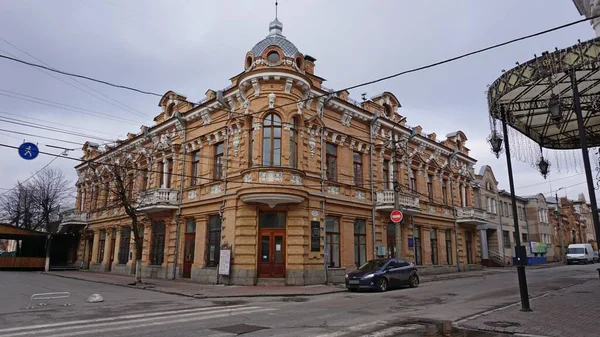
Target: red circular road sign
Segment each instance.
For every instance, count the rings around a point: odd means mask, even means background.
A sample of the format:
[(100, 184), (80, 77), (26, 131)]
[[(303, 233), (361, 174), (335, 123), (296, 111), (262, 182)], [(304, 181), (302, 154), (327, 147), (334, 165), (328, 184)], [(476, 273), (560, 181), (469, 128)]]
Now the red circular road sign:
[(390, 217), (391, 221), (392, 221), (395, 223), (401, 222), (403, 218), (403, 214), (402, 212), (398, 210), (395, 210), (391, 212)]

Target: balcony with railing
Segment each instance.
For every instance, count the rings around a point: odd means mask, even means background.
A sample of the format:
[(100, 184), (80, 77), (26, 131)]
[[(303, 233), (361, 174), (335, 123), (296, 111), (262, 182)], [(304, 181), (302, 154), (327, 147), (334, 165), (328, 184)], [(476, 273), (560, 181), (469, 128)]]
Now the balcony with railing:
[(62, 217), (61, 224), (66, 225), (86, 225), (88, 221), (88, 214), (85, 212), (74, 211), (63, 215)]
[(159, 188), (161, 189), (155, 189), (139, 192), (137, 199), (137, 210), (144, 212), (152, 212), (177, 209), (179, 205), (178, 191), (174, 189)]
[(462, 223), (476, 225), (485, 224), (489, 221), (488, 218), (487, 212), (483, 210), (471, 207), (457, 207), (457, 222)]
[[(420, 212), (420, 197), (416, 194), (405, 192), (399, 192), (398, 194), (400, 206), (404, 213), (408, 214), (412, 213), (416, 213)], [(392, 190), (381, 190), (376, 193), (377, 194), (376, 209), (384, 211), (390, 211), (394, 209), (395, 196), (395, 192)]]

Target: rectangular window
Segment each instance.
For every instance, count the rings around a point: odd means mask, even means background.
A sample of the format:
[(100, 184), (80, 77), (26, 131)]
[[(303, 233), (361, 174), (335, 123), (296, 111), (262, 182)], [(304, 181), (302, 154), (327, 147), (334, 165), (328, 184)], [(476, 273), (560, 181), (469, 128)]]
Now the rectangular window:
[(528, 237), (526, 233), (522, 233), (522, 238), (521, 242), (522, 241), (521, 243), (526, 243), (528, 241)]
[(195, 219), (191, 218), (187, 219), (186, 220), (186, 232), (187, 234), (196, 232), (196, 223)]
[(191, 175), (190, 186), (194, 186), (198, 185), (198, 180), (200, 173), (200, 152), (199, 150), (191, 153)]
[(165, 166), (163, 161), (159, 161), (161, 162), (158, 162), (159, 172), (159, 188), (164, 188), (165, 179), (164, 175), (165, 171), (164, 170), (164, 166)]
[(383, 163), (383, 189), (390, 189), (390, 170), (389, 172), (390, 161), (386, 159)]
[(150, 258), (150, 265), (162, 265), (164, 258), (165, 232), (165, 223), (161, 221), (159, 222), (154, 222), (152, 225), (151, 241)]
[(365, 220), (357, 219), (354, 222), (354, 244), (355, 264), (357, 268), (363, 265), (366, 261), (366, 225)]
[(511, 202), (508, 206), (508, 210), (507, 213), (509, 217), (510, 217), (517, 216), (511, 213), (513, 213), (512, 204)]
[(167, 161), (167, 169), (166, 186), (164, 187), (169, 188), (171, 188), (172, 184), (172, 179), (174, 167), (173, 164), (174, 164), (173, 159), (174, 158), (168, 158)]
[(353, 166), (354, 182), (356, 186), (362, 187), (363, 183), (363, 179), (362, 160), (362, 154), (359, 152), (354, 151), (356, 152), (353, 152)]
[(433, 265), (438, 265), (438, 252), (437, 237), (437, 233), (436, 229), (432, 228), (431, 230), (430, 228), (430, 236), (431, 256), (431, 260)]
[(431, 175), (427, 175), (427, 185), (428, 197), (430, 202), (433, 202), (433, 188), (432, 184), (433, 178)]
[(326, 170), (327, 180), (332, 181), (337, 181), (337, 146), (328, 142), (326, 145)]
[(491, 201), (492, 213), (496, 214), (496, 199), (492, 198)]
[(318, 221), (311, 221), (311, 252), (320, 252), (320, 222)]
[(215, 144), (214, 165), (214, 179), (221, 180), (223, 176), (223, 164), (224, 146), (223, 141), (219, 143)]
[(98, 250), (97, 263), (102, 263), (104, 255), (105, 250), (106, 234), (106, 230), (101, 230), (99, 235)]
[(131, 228), (127, 227), (123, 228), (122, 227), (119, 245), (118, 262), (120, 264), (125, 264), (128, 262), (130, 250)]
[(146, 191), (147, 187), (148, 179), (148, 174), (147, 169), (143, 169), (143, 171), (141, 175), (141, 179), (140, 189), (138, 190), (142, 191)]
[(422, 265), (422, 244), (420, 238), (420, 230), (421, 230), (420, 226), (414, 226), (413, 231), (414, 248), (415, 260), (415, 264), (418, 265)]
[[(107, 208), (109, 204), (109, 198), (110, 190), (108, 186), (107, 185), (103, 191), (103, 200), (102, 202), (103, 208)], [(110, 184), (110, 182), (109, 182), (106, 184)]]
[(446, 260), (448, 265), (452, 265), (453, 264), (452, 255), (452, 232), (450, 229), (446, 229), (445, 232), (446, 252)]
[[(126, 183), (127, 187), (127, 196), (128, 200), (133, 200), (133, 194), (135, 182), (135, 177), (133, 173), (131, 173), (127, 175)], [(118, 195), (115, 195), (115, 199), (118, 199)]]
[(442, 180), (442, 192), (443, 202), (446, 206), (448, 203), (448, 193), (447, 184), (447, 180), (443, 179), (445, 180)]
[(413, 169), (411, 168), (408, 169), (409, 173), (409, 187), (412, 192), (417, 191), (417, 187), (416, 180)]
[(207, 237), (206, 254), (205, 252), (206, 260), (206, 267), (215, 267), (218, 265), (220, 256), (221, 234), (221, 217), (218, 215), (212, 215), (208, 217), (207, 230)]
[(250, 118), (250, 128), (248, 138), (249, 138), (248, 159), (249, 167), (253, 167), (253, 158), (254, 138), (254, 123), (252, 118)]
[(340, 268), (340, 218), (332, 216), (326, 216), (325, 223), (326, 231), (325, 253), (326, 257), (328, 266), (332, 268)]
[(504, 230), (503, 233), (503, 244), (505, 248), (510, 248), (511, 246), (510, 239), (510, 235), (509, 231)]

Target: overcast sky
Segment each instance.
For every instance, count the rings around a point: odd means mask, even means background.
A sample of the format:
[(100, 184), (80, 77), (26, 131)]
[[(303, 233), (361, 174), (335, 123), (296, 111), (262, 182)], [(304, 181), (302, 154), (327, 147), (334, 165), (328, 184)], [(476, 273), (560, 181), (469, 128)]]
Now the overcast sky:
[[(201, 100), (208, 89), (218, 90), (228, 85), (230, 78), (243, 70), (245, 53), (268, 34), (268, 23), (274, 18), (274, 0), (228, 1), (173, 0), (167, 1), (102, 0), (8, 1), (0, 1), (0, 53), (37, 63), (44, 62), (52, 67), (162, 94), (169, 90), (178, 91), (194, 101)], [(327, 79), (326, 87), (337, 89), (448, 58), (477, 49), (581, 19), (571, 0), (520, 0), (488, 1), (477, 0), (431, 1), (306, 0), (302, 1), (279, 0), (279, 18), (284, 26), (283, 34), (303, 52), (317, 58), (315, 74)], [(555, 47), (562, 48), (595, 37), (589, 22), (578, 25), (434, 68), (355, 90), (351, 95), (357, 100), (364, 91), (371, 96), (384, 91), (394, 92), (403, 106), (400, 111), (412, 126), (421, 125), (426, 133), (434, 132), (440, 137), (457, 130), (465, 131), (472, 157), (478, 160), (476, 171), (483, 165), (492, 165), (501, 188), (509, 189), (504, 157), (497, 159), (490, 153), (486, 140), (489, 130), (485, 89), (505, 70)], [(86, 138), (32, 128), (2, 121), (11, 118), (63, 128), (101, 138), (123, 138), (127, 132), (138, 132), (141, 124), (150, 125), (158, 111), (158, 98), (53, 74), (5, 60), (0, 60), (0, 129), (27, 133), (82, 143)], [(587, 190), (583, 173), (553, 168), (552, 185), (527, 164), (515, 162), (516, 194), (529, 195), (565, 186), (570, 199)], [(33, 161), (24, 161), (14, 149), (0, 148), (0, 193), (47, 164), (53, 157), (41, 155)], [(46, 145), (80, 149), (79, 145), (0, 131), (0, 143), (18, 146), (25, 140), (39, 143), (41, 151), (61, 152)], [(51, 166), (62, 168), (72, 181), (76, 181), (75, 161), (59, 158)], [(68, 156), (81, 157), (78, 150)]]

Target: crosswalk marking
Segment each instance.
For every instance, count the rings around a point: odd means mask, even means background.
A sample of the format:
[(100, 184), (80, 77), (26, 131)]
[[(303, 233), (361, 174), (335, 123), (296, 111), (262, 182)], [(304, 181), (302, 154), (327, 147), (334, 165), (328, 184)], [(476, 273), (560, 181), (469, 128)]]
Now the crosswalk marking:
[[(253, 313), (276, 310), (269, 308), (263, 308), (255, 306), (249, 306), (245, 307), (237, 305), (238, 306), (201, 308), (205, 310), (191, 309), (187, 309), (195, 311), (185, 313), (181, 313), (182, 310), (158, 313), (150, 313), (154, 316), (162, 315), (159, 317), (147, 317), (151, 314), (143, 314), (115, 317), (102, 319), (101, 324), (96, 320), (94, 324), (90, 324), (80, 325), (79, 321), (56, 323), (62, 325), (49, 327), (47, 326), (52, 324), (41, 326), (35, 326), (23, 328), (13, 328), (10, 330), (21, 329), (13, 333), (5, 334), (6, 330), (0, 330), (1, 337), (14, 337), (28, 335), (44, 335), (49, 337), (68, 336), (74, 336), (88, 334), (92, 334), (96, 335), (107, 332), (140, 328), (152, 326), (172, 324), (226, 317), (231, 315)], [(130, 317), (127, 319), (122, 319), (125, 317)]]
[[(360, 335), (360, 337), (388, 337), (395, 336), (400, 333), (413, 331), (423, 327), (423, 325), (414, 324), (410, 324), (399, 326), (390, 326), (386, 321), (377, 321), (348, 327), (340, 331), (319, 335), (316, 337), (332, 337), (355, 336), (364, 331), (371, 331), (371, 332)], [(378, 325), (383, 329), (374, 331)]]
[(167, 315), (180, 314), (194, 312), (199, 312), (213, 310), (217, 308), (223, 308), (221, 309), (232, 308), (230, 309), (241, 307), (244, 305), (231, 305), (233, 306), (207, 307), (202, 307), (169, 311), (154, 312), (111, 317), (85, 320), (80, 320), (56, 323), (44, 324), (31, 326), (10, 328), (6, 329), (0, 329), (0, 333), (5, 333), (19, 331), (64, 326), (78, 324), (95, 323), (119, 320), (124, 320), (148, 317)]

